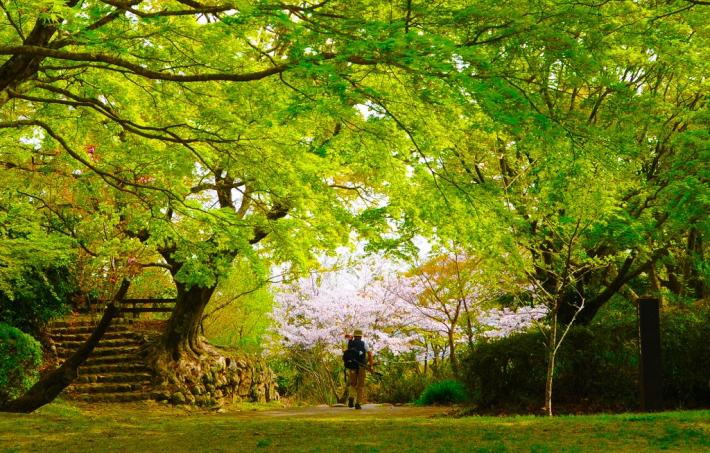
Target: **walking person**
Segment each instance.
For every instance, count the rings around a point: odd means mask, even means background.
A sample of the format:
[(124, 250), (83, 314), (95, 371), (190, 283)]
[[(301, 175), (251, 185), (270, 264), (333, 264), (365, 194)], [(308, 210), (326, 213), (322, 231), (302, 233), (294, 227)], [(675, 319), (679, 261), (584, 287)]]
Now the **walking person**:
[(343, 355), (345, 366), (348, 372), (348, 407), (355, 407), (355, 409), (361, 409), (364, 402), (364, 394), (366, 374), (367, 370), (372, 368), (373, 364), (373, 356), (366, 343), (362, 340), (363, 332), (359, 329), (355, 329), (353, 333), (353, 338), (348, 340), (347, 344), (347, 348)]

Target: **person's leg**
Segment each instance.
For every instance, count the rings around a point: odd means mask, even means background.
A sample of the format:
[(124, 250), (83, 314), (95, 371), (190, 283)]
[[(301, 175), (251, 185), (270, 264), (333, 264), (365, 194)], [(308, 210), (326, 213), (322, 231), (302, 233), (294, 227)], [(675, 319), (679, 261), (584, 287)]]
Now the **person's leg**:
[(358, 374), (357, 371), (359, 370), (354, 370), (350, 369), (348, 372), (348, 406), (352, 408), (357, 391)]
[(355, 404), (356, 409), (360, 409), (362, 404), (364, 404), (364, 391), (365, 385), (366, 371), (363, 367), (357, 370), (357, 396)]

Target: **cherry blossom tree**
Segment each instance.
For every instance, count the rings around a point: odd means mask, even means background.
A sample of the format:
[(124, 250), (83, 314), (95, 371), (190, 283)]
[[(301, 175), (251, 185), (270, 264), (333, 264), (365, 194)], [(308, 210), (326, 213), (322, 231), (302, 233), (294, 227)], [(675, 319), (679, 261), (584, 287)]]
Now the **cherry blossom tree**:
[(373, 351), (388, 350), (396, 354), (410, 351), (416, 342), (412, 330), (419, 320), (412, 308), (400, 298), (392, 296), (392, 285), (383, 283), (383, 278), (371, 267), (362, 265), (348, 270), (338, 270), (302, 278), (290, 284), (280, 286), (276, 292), (277, 307), (273, 315), (277, 333), (283, 345), (297, 345), (307, 347), (323, 345), (332, 352), (342, 350), (345, 335), (357, 328), (364, 330), (367, 341)]
[(464, 342), (472, 345), (485, 329), (481, 324), (479, 318), (505, 294), (513, 290), (518, 290), (514, 282), (510, 283), (499, 274), (494, 278), (484, 270), (483, 259), (466, 252), (460, 247), (455, 246), (440, 253), (422, 264), (413, 267), (407, 272), (400, 275), (393, 293), (419, 315), (430, 344), (434, 348), (441, 347), (442, 339), (452, 368), (455, 373), (458, 367), (457, 346)]
[[(357, 328), (363, 329), (368, 343), (374, 352), (387, 351), (395, 356), (413, 352), (418, 361), (426, 363), (431, 359), (436, 370), (446, 358), (456, 367), (456, 348), (461, 344), (472, 344), (480, 338), (508, 335), (514, 331), (528, 328), (545, 315), (545, 308), (525, 306), (517, 311), (496, 306), (497, 301), (506, 291), (511, 292), (510, 279), (497, 274), (493, 280), (480, 269), (480, 260), (466, 256), (462, 251), (442, 254), (407, 272), (385, 264), (381, 258), (365, 260), (356, 265), (312, 275), (276, 288), (276, 307), (273, 313), (275, 327), (274, 334), (282, 347), (309, 350), (321, 349), (328, 355), (338, 354), (344, 347), (344, 336)], [(526, 290), (520, 286), (515, 290)]]
[(535, 305), (533, 306), (527, 306), (516, 309), (505, 308), (499, 309), (491, 309), (484, 312), (478, 319), (482, 327), (484, 337), (491, 338), (502, 338), (510, 335), (513, 333), (529, 329), (533, 327), (547, 316), (549, 310), (543, 305)]

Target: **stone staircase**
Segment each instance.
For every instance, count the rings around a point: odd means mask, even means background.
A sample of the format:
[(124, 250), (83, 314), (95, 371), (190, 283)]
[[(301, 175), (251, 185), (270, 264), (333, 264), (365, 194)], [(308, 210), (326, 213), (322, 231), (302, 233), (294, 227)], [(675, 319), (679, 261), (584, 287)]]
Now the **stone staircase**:
[[(79, 368), (77, 380), (64, 390), (63, 394), (73, 400), (92, 402), (122, 402), (141, 401), (151, 399), (150, 390), (151, 372), (137, 353), (144, 340), (141, 334), (132, 330), (126, 321), (117, 319), (111, 325), (84, 364)], [(87, 340), (93, 331), (95, 323), (89, 319), (82, 320), (56, 321), (49, 326), (48, 332), (54, 344), (60, 362), (68, 357)]]

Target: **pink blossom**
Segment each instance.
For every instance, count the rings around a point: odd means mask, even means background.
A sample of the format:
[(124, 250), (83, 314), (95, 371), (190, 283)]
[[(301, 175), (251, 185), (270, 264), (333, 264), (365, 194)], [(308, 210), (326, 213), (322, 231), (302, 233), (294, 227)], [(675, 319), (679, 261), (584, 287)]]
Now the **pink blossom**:
[[(344, 347), (344, 335), (357, 328), (364, 329), (364, 338), (374, 352), (388, 350), (396, 354), (413, 352), (422, 360), (431, 342), (444, 343), (449, 333), (453, 332), (455, 343), (462, 343), (484, 337), (501, 337), (531, 326), (547, 314), (544, 306), (525, 307), (515, 310), (504, 308), (491, 308), (493, 301), (503, 293), (502, 285), (495, 283), (486, 283), (475, 271), (454, 290), (437, 288), (438, 300), (426, 300), (425, 294), (432, 289), (425, 280), (416, 276), (406, 277), (392, 270), (386, 271), (373, 264), (362, 264), (349, 270), (331, 271), (276, 287), (275, 294), (277, 305), (273, 313), (275, 326), (274, 334), (284, 346), (312, 347), (323, 344), (335, 354)], [(465, 304), (470, 323), (462, 316), (453, 322), (450, 316), (456, 306)]]

